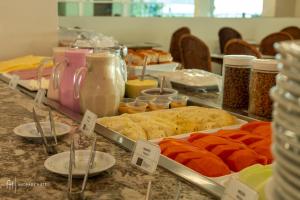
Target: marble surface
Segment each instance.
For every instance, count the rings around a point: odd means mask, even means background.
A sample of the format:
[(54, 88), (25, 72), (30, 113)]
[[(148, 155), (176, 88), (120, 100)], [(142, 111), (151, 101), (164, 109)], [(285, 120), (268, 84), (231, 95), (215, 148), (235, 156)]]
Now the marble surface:
[[(0, 81), (0, 172), (0, 199), (57, 199), (66, 199), (67, 178), (48, 172), (44, 167), (44, 162), (48, 157), (44, 152), (42, 145), (29, 141), (17, 136), (13, 133), (13, 129), (17, 126), (24, 123), (33, 122), (31, 112), (33, 105), (33, 100), (20, 92), (9, 89), (7, 85)], [(195, 199), (199, 200), (214, 199), (213, 197), (196, 187), (180, 180), (174, 175), (160, 168), (152, 175), (147, 174), (137, 169), (130, 165), (131, 153), (127, 152), (104, 138), (98, 135), (97, 144), (97, 150), (109, 153), (115, 157), (116, 161), (116, 165), (111, 169), (98, 176), (89, 179), (86, 191), (86, 195), (88, 199), (121, 199), (136, 200), (145, 198), (148, 182), (152, 181), (152, 199), (174, 199), (178, 188), (178, 182), (181, 182), (181, 192), (180, 199)], [(89, 140), (83, 138), (78, 142), (79, 135), (77, 130), (78, 124), (64, 116), (53, 111), (55, 121), (63, 122), (72, 126), (72, 131), (66, 136), (59, 140), (58, 152), (68, 151), (71, 139), (73, 136), (78, 139), (75, 145), (77, 149), (84, 149), (89, 147)], [(47, 115), (46, 108), (43, 106), (37, 110), (38, 115), (45, 120)], [(81, 184), (81, 180), (75, 180), (73, 183), (74, 189), (78, 189)]]

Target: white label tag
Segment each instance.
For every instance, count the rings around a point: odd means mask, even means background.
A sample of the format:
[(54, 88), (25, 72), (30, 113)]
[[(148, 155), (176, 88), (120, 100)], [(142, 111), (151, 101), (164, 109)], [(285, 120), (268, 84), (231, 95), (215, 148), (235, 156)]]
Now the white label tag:
[(39, 89), (35, 97), (34, 102), (35, 104), (40, 105), (42, 103), (46, 93), (46, 90), (44, 89)]
[(137, 140), (135, 148), (131, 162), (132, 164), (141, 169), (149, 173), (154, 173), (157, 167), (159, 161), (160, 155), (160, 148), (158, 145), (145, 141), (141, 140)]
[(83, 118), (79, 128), (84, 134), (89, 135), (93, 134), (95, 126), (95, 125), (97, 119), (97, 115), (94, 113), (88, 110), (86, 110), (86, 111)]
[(13, 89), (17, 89), (16, 88), (20, 79), (20, 77), (16, 75), (13, 75), (11, 78), (10, 82), (9, 83), (9, 88)]
[(231, 178), (226, 188), (225, 189), (224, 195), (222, 196), (222, 200), (258, 200), (259, 196), (257, 192), (248, 186), (238, 180), (239, 179)]

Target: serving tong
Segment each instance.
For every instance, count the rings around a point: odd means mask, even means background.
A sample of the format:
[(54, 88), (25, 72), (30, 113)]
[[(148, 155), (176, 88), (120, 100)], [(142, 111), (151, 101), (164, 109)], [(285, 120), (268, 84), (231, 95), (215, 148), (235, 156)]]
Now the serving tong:
[(86, 167), (85, 174), (81, 188), (81, 190), (76, 192), (72, 191), (72, 177), (73, 167), (76, 168), (75, 162), (75, 158), (74, 137), (73, 139), (70, 148), (69, 168), (68, 181), (68, 192), (67, 190), (68, 195), (68, 199), (75, 200), (83, 200), (85, 199), (84, 192), (86, 188), (88, 178), (90, 170), (92, 167), (94, 163), (95, 154), (96, 140), (96, 136), (95, 136), (93, 141), (91, 150), (89, 156), (88, 162)]
[(52, 142), (54, 139), (54, 143), (48, 143), (48, 139), (45, 136), (44, 132), (40, 124), (40, 122), (36, 114), (34, 107), (33, 108), (33, 118), (35, 122), (36, 128), (38, 132), (42, 138), (42, 142), (44, 147), (47, 154), (48, 155), (52, 155), (57, 153), (56, 147), (58, 143), (57, 144), (57, 139), (55, 125), (51, 109), (49, 111), (50, 128), (50, 132), (52, 138), (53, 138)]

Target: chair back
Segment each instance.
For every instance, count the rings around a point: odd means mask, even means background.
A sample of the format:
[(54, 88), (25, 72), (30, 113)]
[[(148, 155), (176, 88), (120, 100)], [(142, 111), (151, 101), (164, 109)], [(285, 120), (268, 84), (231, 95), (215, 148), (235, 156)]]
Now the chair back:
[(181, 58), (184, 68), (191, 69), (200, 69), (208, 71), (211, 71), (211, 59), (209, 49), (207, 45), (201, 40), (193, 35), (188, 34), (183, 36), (182, 36), (179, 43), (180, 45)]
[(179, 41), (182, 35), (189, 34), (191, 33), (189, 28), (187, 27), (182, 27), (178, 29), (172, 34), (170, 45), (170, 52), (173, 58), (173, 61), (181, 63), (181, 58), (179, 46)]
[(278, 33), (273, 33), (269, 35), (262, 39), (261, 43), (260, 44), (260, 51), (263, 55), (267, 55), (274, 56), (276, 55), (276, 50), (274, 48), (274, 44), (278, 42), (289, 40), (291, 40), (293, 39), (291, 35), (290, 37), (290, 34), (283, 32), (276, 32)]
[(297, 40), (300, 39), (300, 28), (295, 26), (291, 26), (287, 27), (281, 30), (281, 32), (284, 32), (290, 34), (293, 38), (293, 39)]
[(258, 58), (261, 58), (262, 56), (261, 54), (256, 48), (245, 41), (240, 39), (233, 39), (229, 41), (228, 41), (226, 45), (225, 44), (224, 54), (229, 55), (250, 55), (254, 56)]
[(229, 27), (224, 27), (220, 29), (218, 34), (219, 38), (220, 48), (220, 52), (223, 54), (224, 53), (224, 49), (227, 42), (232, 39), (242, 39), (242, 37), (240, 33), (234, 29)]

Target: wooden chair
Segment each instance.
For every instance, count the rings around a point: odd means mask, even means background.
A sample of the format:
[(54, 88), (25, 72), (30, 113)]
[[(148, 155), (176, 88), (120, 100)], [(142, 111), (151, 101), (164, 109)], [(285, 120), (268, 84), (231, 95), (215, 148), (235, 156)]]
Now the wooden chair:
[(254, 56), (258, 58), (261, 58), (262, 56), (260, 52), (254, 47), (245, 41), (240, 39), (233, 39), (229, 41), (225, 44), (224, 54), (229, 55), (250, 55)]
[(293, 38), (294, 39), (300, 39), (300, 28), (295, 26), (290, 26), (288, 27), (287, 27), (281, 30), (281, 32), (284, 32), (290, 34)]
[(224, 27), (220, 29), (218, 33), (220, 46), (220, 51), (223, 55), (224, 51), (224, 49), (227, 42), (232, 39), (242, 39), (242, 37), (240, 33), (234, 29), (229, 27)]
[(181, 58), (179, 46), (179, 41), (182, 35), (189, 34), (191, 33), (190, 29), (187, 27), (183, 27), (178, 29), (172, 34), (170, 46), (170, 52), (172, 56), (174, 61), (177, 62), (181, 63)]
[(260, 44), (260, 51), (263, 55), (267, 55), (274, 56), (276, 55), (276, 50), (274, 48), (274, 44), (278, 42), (289, 40), (290, 40), (294, 39), (288, 33), (282, 32), (276, 32), (278, 33), (273, 33), (269, 35), (262, 39), (261, 43)]
[(182, 63), (184, 67), (184, 68), (191, 69), (200, 69), (208, 71), (211, 71), (211, 61), (209, 49), (207, 45), (202, 41), (198, 38), (192, 35), (188, 34), (182, 36), (179, 42), (181, 57)]

